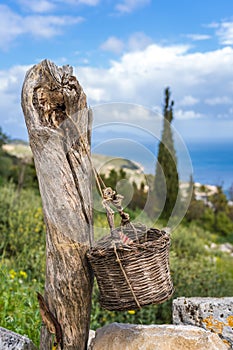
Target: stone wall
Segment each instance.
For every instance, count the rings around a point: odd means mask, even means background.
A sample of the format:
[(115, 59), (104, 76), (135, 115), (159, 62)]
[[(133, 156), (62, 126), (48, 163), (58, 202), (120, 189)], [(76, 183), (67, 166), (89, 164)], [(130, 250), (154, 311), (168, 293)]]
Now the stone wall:
[[(151, 326), (115, 323), (102, 327), (95, 332), (90, 330), (89, 345), (89, 350), (174, 350), (222, 350), (233, 349), (233, 298), (187, 298), (184, 297), (173, 300), (173, 325), (149, 325)], [(34, 344), (26, 337), (0, 327), (0, 350), (36, 350)]]
[(13, 332), (4, 328), (0, 327), (0, 350), (36, 350), (36, 348), (32, 341), (26, 337)]
[(199, 297), (187, 298), (184, 297), (173, 300), (173, 324), (180, 325), (191, 325), (198, 326), (217, 334), (228, 346), (228, 348), (233, 349), (233, 297), (217, 298), (205, 298)]

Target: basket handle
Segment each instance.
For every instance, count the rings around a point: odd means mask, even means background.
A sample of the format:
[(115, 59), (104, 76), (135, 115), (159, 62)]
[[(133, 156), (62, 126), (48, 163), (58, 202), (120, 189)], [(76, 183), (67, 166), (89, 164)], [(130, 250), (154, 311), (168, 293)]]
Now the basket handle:
[(110, 228), (112, 231), (115, 227), (114, 222), (114, 211), (111, 209), (110, 204), (116, 208), (118, 212), (121, 217), (121, 226), (123, 226), (129, 223), (130, 222), (130, 218), (129, 214), (124, 212), (122, 205), (122, 201), (124, 197), (121, 195), (116, 193), (111, 187), (108, 187), (103, 190), (103, 199), (102, 203), (106, 210), (107, 217)]
[(110, 228), (111, 233), (112, 237), (114, 235), (112, 233), (115, 227), (114, 220), (114, 210), (111, 209), (110, 204), (116, 208), (118, 212), (121, 217), (121, 226), (123, 232), (123, 227), (127, 224), (131, 226), (135, 234), (135, 236), (138, 242), (138, 238), (137, 231), (134, 226), (131, 222), (130, 220), (130, 216), (128, 213), (124, 212), (122, 205), (122, 201), (124, 197), (121, 195), (116, 193), (111, 187), (108, 187), (103, 190), (103, 199), (102, 203), (106, 211), (108, 223)]

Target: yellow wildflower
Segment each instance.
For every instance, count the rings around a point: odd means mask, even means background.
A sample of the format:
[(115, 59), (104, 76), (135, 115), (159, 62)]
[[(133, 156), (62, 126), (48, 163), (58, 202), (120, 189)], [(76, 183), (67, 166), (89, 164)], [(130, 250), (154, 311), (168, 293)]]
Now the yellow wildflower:
[(26, 279), (27, 277), (27, 273), (24, 271), (20, 270), (19, 275), (24, 278)]
[(13, 279), (16, 277), (17, 273), (15, 270), (11, 269), (9, 272), (10, 278)]
[(133, 315), (135, 314), (135, 310), (128, 310), (128, 314)]

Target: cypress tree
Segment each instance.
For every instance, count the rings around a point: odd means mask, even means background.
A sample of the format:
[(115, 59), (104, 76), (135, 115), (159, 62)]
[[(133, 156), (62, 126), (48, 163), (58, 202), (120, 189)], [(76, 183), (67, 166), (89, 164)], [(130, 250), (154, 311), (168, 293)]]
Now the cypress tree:
[(165, 100), (163, 114), (164, 118), (163, 123), (163, 129), (161, 143), (160, 141), (158, 152), (158, 156), (156, 168), (155, 181), (155, 192), (156, 204), (157, 210), (161, 210), (161, 218), (168, 219), (171, 215), (176, 202), (179, 188), (179, 179), (177, 169), (177, 161), (172, 132), (171, 127), (171, 123), (173, 119), (173, 111), (174, 101), (170, 101), (170, 92), (169, 88), (165, 88)]

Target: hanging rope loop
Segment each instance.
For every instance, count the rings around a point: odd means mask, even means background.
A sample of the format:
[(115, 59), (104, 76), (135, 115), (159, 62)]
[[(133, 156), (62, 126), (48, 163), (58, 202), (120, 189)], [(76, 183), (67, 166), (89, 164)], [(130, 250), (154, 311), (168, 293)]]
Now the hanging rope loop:
[[(102, 198), (102, 204), (106, 211), (108, 223), (110, 228), (111, 234), (115, 227), (114, 220), (114, 212), (110, 206), (110, 204), (115, 207), (121, 217), (121, 228), (127, 225), (130, 225), (134, 232), (137, 240), (138, 241), (137, 231), (134, 226), (130, 221), (130, 217), (129, 214), (124, 212), (122, 204), (122, 200), (125, 198), (122, 195), (118, 194), (110, 187), (106, 187), (106, 186), (102, 178), (94, 166), (90, 154), (90, 152), (86, 144), (83, 136), (78, 127), (77, 123), (74, 122), (72, 118), (68, 115), (69, 118), (75, 127), (82, 145), (90, 164), (93, 174), (94, 174), (99, 193)], [(120, 237), (123, 243), (132, 241), (122, 232), (122, 237)], [(89, 232), (89, 241), (92, 241)]]

